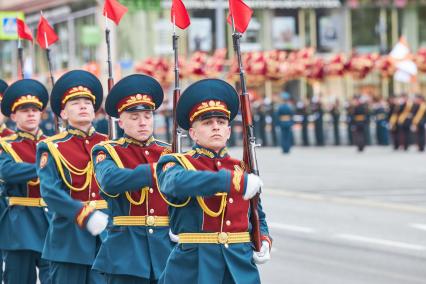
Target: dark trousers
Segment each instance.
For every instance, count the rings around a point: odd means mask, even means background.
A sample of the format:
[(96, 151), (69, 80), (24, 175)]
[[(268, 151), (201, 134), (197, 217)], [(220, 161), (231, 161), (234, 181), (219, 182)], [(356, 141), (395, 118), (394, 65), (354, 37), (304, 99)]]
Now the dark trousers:
[(317, 120), (315, 123), (315, 131), (316, 145), (319, 146), (324, 146), (324, 136), (323, 127), (323, 123), (322, 118), (321, 120)]
[(52, 284), (73, 284), (77, 283), (82, 284), (106, 284), (105, 276), (101, 274), (97, 271), (91, 269), (91, 266), (79, 264), (58, 262), (51, 262), (51, 272)]
[(366, 143), (366, 141), (365, 128), (363, 124), (355, 124), (353, 127), (353, 131), (352, 133), (353, 137), (353, 141), (356, 146), (357, 146), (358, 150), (359, 151), (363, 151), (365, 147)]
[(417, 133), (416, 131), (418, 150), (420, 151), (424, 151), (425, 147), (425, 128), (424, 124), (421, 124), (417, 126)]
[(281, 127), (281, 145), (283, 153), (289, 153), (292, 145), (293, 143), (293, 139), (292, 128), (290, 127)]
[(399, 126), (398, 129), (398, 138), (400, 145), (402, 145), (404, 149), (404, 150), (408, 150), (410, 142), (410, 127), (408, 126)]
[(302, 134), (303, 146), (309, 146), (310, 142), (309, 144), (309, 137), (308, 128), (309, 122), (304, 120), (302, 123)]
[(37, 283), (37, 278), (36, 267), (39, 271), (39, 275), (40, 283), (43, 284), (52, 283), (50, 282), (49, 267), (49, 262), (45, 260), (41, 259), (41, 253), (29, 250), (4, 250), (3, 253), (5, 263), (4, 278), (4, 284), (28, 284)]

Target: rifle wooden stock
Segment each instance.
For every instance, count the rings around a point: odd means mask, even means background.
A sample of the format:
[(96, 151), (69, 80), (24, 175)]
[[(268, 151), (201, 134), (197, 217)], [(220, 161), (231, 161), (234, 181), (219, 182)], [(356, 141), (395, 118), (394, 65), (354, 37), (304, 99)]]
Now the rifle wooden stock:
[[(243, 160), (246, 166), (246, 171), (253, 174), (259, 175), (258, 169), (254, 166), (257, 161), (254, 161), (255, 157), (251, 151), (254, 151), (253, 145), (255, 142), (252, 116), (249, 98), (248, 94), (241, 93), (240, 96), (241, 110), (243, 129), (243, 148), (244, 146)], [(250, 221), (252, 225), (252, 232), (251, 237), (256, 251), (260, 251), (261, 245), (260, 224), (258, 211), (259, 195), (260, 194), (256, 194), (250, 201), (250, 208), (251, 212), (250, 217)]]
[[(252, 116), (249, 98), (247, 91), (245, 79), (245, 74), (243, 66), (240, 45), (240, 39), (242, 35), (240, 33), (234, 32), (232, 36), (233, 40), (234, 49), (236, 53), (239, 67), (240, 75), (241, 92), (240, 97), (241, 110), (243, 129), (243, 145), (244, 149), (243, 160), (246, 166), (246, 172), (260, 175), (258, 170), (255, 150), (256, 144), (254, 133)], [(256, 251), (260, 251), (261, 245), (260, 224), (258, 211), (259, 193), (250, 200), (250, 205), (251, 215), (250, 220), (252, 227), (251, 238)]]

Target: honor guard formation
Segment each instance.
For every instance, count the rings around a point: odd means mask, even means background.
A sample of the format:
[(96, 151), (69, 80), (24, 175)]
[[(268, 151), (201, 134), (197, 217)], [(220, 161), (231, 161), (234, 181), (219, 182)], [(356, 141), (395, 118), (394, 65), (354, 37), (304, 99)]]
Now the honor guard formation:
[[(3, 126), (0, 153), (0, 173), (2, 181), (2, 214), (0, 220), (0, 246), (5, 264), (3, 279), (6, 283), (51, 283), (260, 283), (257, 265), (269, 261), (272, 242), (260, 200), (256, 209), (260, 230), (260, 251), (253, 248), (250, 201), (260, 190), (263, 181), (256, 175), (247, 171), (245, 162), (231, 157), (225, 146), (231, 134), (230, 124), (240, 110), (240, 104), (237, 92), (231, 85), (221, 79), (205, 79), (194, 83), (185, 89), (176, 106), (176, 117), (179, 127), (188, 131), (194, 146), (186, 153), (172, 153), (171, 145), (154, 137), (154, 113), (163, 103), (163, 89), (154, 78), (141, 74), (127, 76), (115, 84), (106, 98), (105, 109), (108, 115), (118, 119), (118, 125), (124, 132), (122, 137), (111, 140), (94, 129), (93, 120), (103, 101), (103, 88), (96, 76), (84, 70), (71, 70), (58, 79), (50, 94), (40, 82), (30, 79), (19, 80), (8, 86), (3, 82), (1, 112), (16, 123), (16, 133)], [(45, 137), (39, 127), (42, 114), (50, 99), (51, 110), (66, 126), (61, 132), (50, 137)]]
[[(354, 145), (360, 153), (373, 144), (407, 150), (411, 144), (417, 144), (419, 152), (425, 149), (426, 102), (423, 96), (414, 91), (389, 96), (388, 100), (362, 89), (344, 102), (316, 87), (319, 79), (327, 75), (343, 75), (343, 69), (366, 76), (365, 57), (353, 53), (353, 60), (345, 63), (339, 54), (325, 69), (323, 60), (313, 59), (314, 49), (308, 48), (293, 52), (279, 50), (241, 54), (241, 39), (249, 24), (253, 10), (242, 0), (227, 0), (232, 37), (228, 40), (235, 50), (223, 50), (214, 55), (212, 62), (207, 63), (207, 53), (198, 51), (193, 54), (198, 64), (213, 69), (215, 73), (208, 73), (196, 64), (192, 66), (197, 77), (187, 78), (181, 92), (180, 79), (186, 76), (180, 73), (177, 27), (183, 32), (191, 23), (182, 0), (171, 0), (171, 23), (173, 31), (170, 49), (174, 55), (172, 60), (147, 60), (137, 71), (114, 82), (109, 23), (117, 25), (128, 9), (116, 0), (105, 0), (103, 10), (108, 71), (108, 81), (103, 82), (99, 70), (65, 70), (55, 81), (50, 48), (59, 38), (42, 13), (37, 29), (37, 43), (46, 53), (49, 82), (25, 77), (22, 40), (33, 40), (31, 31), (22, 19), (16, 19), (18, 42), (18, 78), (0, 80), (0, 253), (3, 262), (0, 266), (0, 282), (8, 284), (155, 284), (254, 284), (261, 283), (258, 266), (270, 261), (273, 240), (269, 232), (266, 215), (268, 209), (262, 206), (262, 182), (256, 156), (256, 149), (259, 145), (280, 147), (284, 155), (290, 153), (292, 146)], [(262, 82), (264, 74), (268, 81), (289, 82), (300, 75), (312, 81), (312, 87), (299, 96), (294, 94), (294, 86), (269, 88), (271, 96), (258, 96), (250, 81)], [(231, 157), (227, 146), (242, 146), (242, 158)], [(227, 51), (233, 60), (229, 67), (231, 76), (219, 76), (227, 60)], [(163, 119), (165, 127), (156, 125), (159, 116)], [(203, 44), (197, 34), (197, 49)]]

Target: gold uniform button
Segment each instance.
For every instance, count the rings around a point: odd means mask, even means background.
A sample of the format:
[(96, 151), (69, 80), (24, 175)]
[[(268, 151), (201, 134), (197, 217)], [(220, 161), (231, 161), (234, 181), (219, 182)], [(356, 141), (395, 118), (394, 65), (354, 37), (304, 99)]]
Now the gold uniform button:
[(85, 143), (87, 144), (91, 143), (87, 140), (85, 140)]
[(233, 204), (232, 203), (234, 202), (233, 198), (229, 198), (228, 202), (229, 200), (229, 203)]
[(222, 232), (218, 234), (218, 241), (220, 244), (224, 244), (228, 242), (228, 234), (226, 232)]
[(49, 211), (48, 208), (44, 208), (44, 211), (47, 212)]
[(150, 209), (149, 212), (151, 214), (155, 213), (154, 212), (154, 209)]
[(148, 155), (149, 155), (149, 151), (147, 150), (145, 150), (145, 154)]
[(153, 229), (149, 228), (151, 229), (148, 230), (149, 234), (153, 234), (154, 233)]
[(149, 191), (151, 193), (155, 192), (154, 191), (153, 188), (150, 188)]
[(230, 226), (231, 225), (231, 221), (229, 220), (227, 220), (226, 223), (227, 226)]
[(153, 216), (147, 216), (146, 223), (148, 226), (152, 226), (155, 225), (155, 217)]
[(96, 197), (96, 193), (94, 192), (92, 192), (91, 195), (91, 197), (94, 197), (92, 198)]
[(220, 167), (221, 166), (221, 162), (219, 161), (217, 161), (217, 166)]

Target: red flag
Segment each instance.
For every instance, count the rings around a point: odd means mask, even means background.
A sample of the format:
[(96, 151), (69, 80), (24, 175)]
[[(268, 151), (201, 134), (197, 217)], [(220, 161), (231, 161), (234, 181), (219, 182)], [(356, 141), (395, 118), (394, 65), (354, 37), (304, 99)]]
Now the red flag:
[(22, 39), (30, 40), (31, 42), (33, 41), (33, 37), (32, 33), (30, 29), (22, 19), (16, 18), (17, 26), (17, 33), (19, 38)]
[[(178, 27), (182, 29), (186, 29), (190, 24), (190, 19), (187, 11), (182, 1), (180, 0), (173, 0), (172, 4), (171, 13), (171, 19), (172, 23), (175, 23)], [(175, 22), (174, 19), (173, 19), (175, 16)]]
[(116, 25), (118, 25), (122, 17), (128, 10), (128, 8), (121, 4), (116, 0), (105, 0), (103, 11), (103, 15), (114, 21)]
[(233, 17), (235, 29), (239, 32), (243, 34), (246, 30), (250, 21), (251, 17), (254, 11), (241, 0), (229, 0), (229, 7), (230, 13), (228, 17), (228, 23), (232, 24), (231, 16)]
[(40, 18), (37, 29), (37, 32), (36, 39), (38, 43), (41, 47), (45, 49), (47, 48), (54, 43), (59, 39), (54, 30), (50, 25), (46, 19), (41, 15)]

